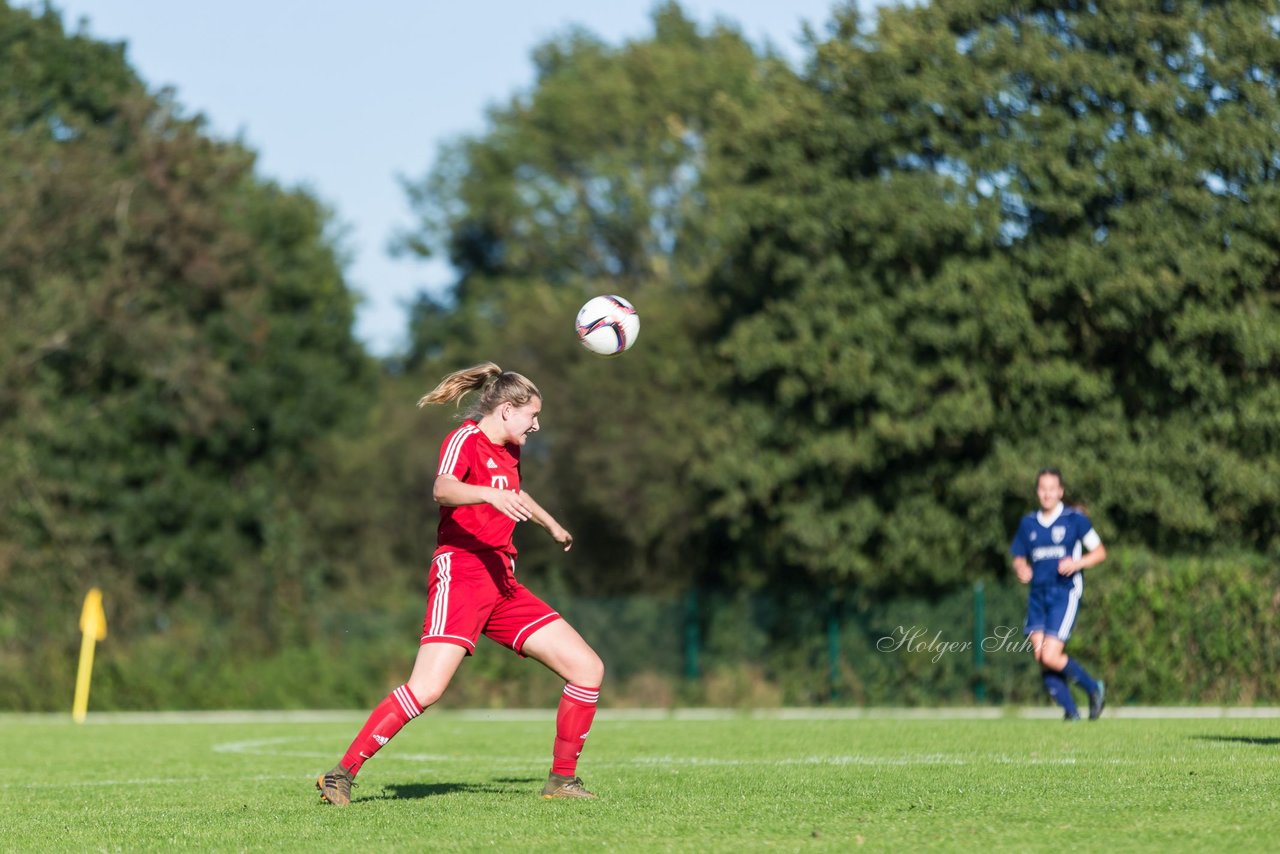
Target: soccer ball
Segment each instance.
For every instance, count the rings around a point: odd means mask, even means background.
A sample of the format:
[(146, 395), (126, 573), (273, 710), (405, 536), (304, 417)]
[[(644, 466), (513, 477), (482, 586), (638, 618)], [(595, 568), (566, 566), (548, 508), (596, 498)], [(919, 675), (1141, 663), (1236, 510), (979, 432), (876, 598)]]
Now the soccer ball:
[(639, 317), (634, 306), (627, 300), (617, 295), (601, 295), (588, 300), (578, 311), (576, 319), (576, 332), (582, 345), (594, 353), (608, 356), (617, 355), (630, 348), (638, 336), (640, 325)]

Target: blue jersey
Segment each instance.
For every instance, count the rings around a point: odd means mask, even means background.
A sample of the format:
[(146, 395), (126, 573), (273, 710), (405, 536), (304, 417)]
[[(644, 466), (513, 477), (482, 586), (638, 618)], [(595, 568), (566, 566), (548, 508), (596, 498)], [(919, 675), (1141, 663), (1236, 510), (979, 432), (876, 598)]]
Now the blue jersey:
[(1056, 512), (1048, 515), (1038, 512), (1029, 513), (1022, 518), (1010, 548), (1010, 556), (1027, 558), (1033, 571), (1032, 586), (1055, 585), (1069, 586), (1073, 583), (1071, 576), (1061, 576), (1058, 571), (1059, 561), (1068, 557), (1079, 559), (1085, 551), (1096, 549), (1101, 542), (1089, 519), (1079, 511), (1060, 505)]

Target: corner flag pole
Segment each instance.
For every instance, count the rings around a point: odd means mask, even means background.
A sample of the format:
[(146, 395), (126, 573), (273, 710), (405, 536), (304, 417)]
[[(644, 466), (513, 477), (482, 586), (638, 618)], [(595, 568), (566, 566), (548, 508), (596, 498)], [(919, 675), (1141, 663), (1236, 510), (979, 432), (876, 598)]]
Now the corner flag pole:
[(96, 642), (104, 639), (107, 635), (107, 626), (101, 591), (95, 587), (88, 592), (83, 604), (79, 625), (82, 632), (82, 643), (72, 711), (74, 721), (81, 724), (86, 720), (91, 675)]

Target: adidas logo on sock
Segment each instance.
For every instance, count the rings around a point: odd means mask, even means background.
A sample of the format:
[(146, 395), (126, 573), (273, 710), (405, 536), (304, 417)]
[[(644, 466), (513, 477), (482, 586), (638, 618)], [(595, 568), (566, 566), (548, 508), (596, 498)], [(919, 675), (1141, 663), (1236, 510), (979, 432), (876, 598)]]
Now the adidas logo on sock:
[(373, 735), (374, 740), (378, 742), (380, 746), (384, 746), (388, 743), (390, 739), (386, 737), (376, 734)]

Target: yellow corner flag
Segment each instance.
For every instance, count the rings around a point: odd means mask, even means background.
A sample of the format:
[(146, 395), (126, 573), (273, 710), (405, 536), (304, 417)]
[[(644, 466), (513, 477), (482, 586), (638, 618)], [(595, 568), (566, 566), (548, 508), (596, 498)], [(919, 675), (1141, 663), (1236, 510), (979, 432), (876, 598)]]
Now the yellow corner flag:
[(107, 626), (105, 613), (102, 603), (102, 592), (97, 588), (92, 588), (85, 597), (79, 624), (82, 634), (82, 643), (73, 706), (73, 719), (78, 723), (83, 723), (86, 719), (91, 675), (96, 642), (104, 639), (107, 635)]

